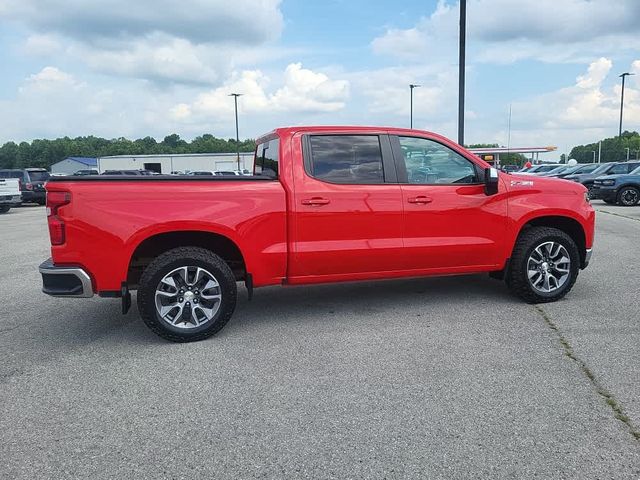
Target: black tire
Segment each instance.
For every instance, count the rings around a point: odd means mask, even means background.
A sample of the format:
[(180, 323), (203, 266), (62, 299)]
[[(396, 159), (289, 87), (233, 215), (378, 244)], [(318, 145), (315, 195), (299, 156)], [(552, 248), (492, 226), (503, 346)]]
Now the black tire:
[(0, 214), (8, 213), (11, 207), (9, 206), (0, 206)]
[[(145, 323), (151, 330), (164, 339), (176, 342), (189, 342), (203, 340), (213, 335), (223, 328), (231, 317), (236, 307), (237, 293), (237, 287), (234, 275), (227, 263), (220, 257), (207, 249), (196, 247), (180, 247), (168, 251), (155, 258), (145, 269), (140, 279), (137, 297), (137, 301), (139, 312)], [(212, 319), (197, 327), (186, 329), (173, 326), (161, 318), (156, 310), (155, 299), (156, 290), (161, 280), (170, 272), (175, 269), (184, 266), (193, 266), (202, 267), (213, 275), (219, 284), (222, 297), (220, 307)]]
[[(553, 302), (562, 298), (571, 290), (577, 278), (580, 264), (580, 258), (577, 246), (571, 237), (561, 230), (549, 227), (532, 227), (523, 231), (518, 238), (512, 254), (506, 282), (511, 291), (528, 303), (540, 303)], [(563, 246), (570, 256), (569, 275), (564, 284), (552, 292), (542, 292), (534, 288), (529, 280), (527, 267), (530, 256), (535, 249), (542, 244), (549, 241), (553, 241)]]
[(640, 190), (637, 188), (632, 186), (628, 186), (620, 189), (617, 198), (618, 204), (625, 206), (633, 206), (637, 205), (640, 201)]

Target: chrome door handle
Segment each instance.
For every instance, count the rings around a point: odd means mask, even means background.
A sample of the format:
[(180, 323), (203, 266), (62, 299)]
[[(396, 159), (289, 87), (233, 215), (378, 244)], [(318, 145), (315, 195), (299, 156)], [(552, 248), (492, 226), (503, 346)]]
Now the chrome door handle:
[(314, 197), (309, 199), (304, 199), (301, 201), (302, 205), (316, 206), (320, 206), (329, 204), (331, 200), (324, 198), (318, 197)]
[(432, 198), (426, 196), (420, 195), (421, 196), (411, 197), (407, 198), (408, 203), (417, 204), (427, 204), (433, 202)]

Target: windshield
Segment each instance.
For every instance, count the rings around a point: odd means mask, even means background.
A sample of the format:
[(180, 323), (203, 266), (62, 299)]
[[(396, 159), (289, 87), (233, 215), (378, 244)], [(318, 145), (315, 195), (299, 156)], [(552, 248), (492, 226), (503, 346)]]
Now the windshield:
[(582, 171), (579, 173), (592, 173), (594, 174), (601, 173), (607, 170), (610, 166), (610, 164), (603, 164), (599, 166), (596, 169), (591, 172), (582, 172)]
[(640, 166), (630, 172), (630, 174), (635, 175), (640, 175)]
[(566, 170), (569, 167), (563, 166), (552, 169), (547, 173), (560, 173)]

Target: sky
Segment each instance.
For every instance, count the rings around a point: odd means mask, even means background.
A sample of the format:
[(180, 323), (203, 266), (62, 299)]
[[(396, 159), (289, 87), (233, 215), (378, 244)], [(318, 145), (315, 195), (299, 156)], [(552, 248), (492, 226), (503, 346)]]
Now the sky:
[[(101, 0), (0, 0), (0, 142), (89, 135), (136, 138), (151, 136), (159, 139), (174, 132), (187, 139), (206, 133), (225, 138), (235, 137), (233, 98), (228, 93), (243, 93), (239, 100), (240, 138), (254, 138), (278, 126), (322, 124), (409, 126), (409, 83), (422, 85), (414, 90), (414, 127), (440, 133), (453, 139), (457, 137), (458, 3), (453, 0), (233, 0)], [(557, 145), (559, 155), (575, 145), (617, 135), (621, 92), (619, 73), (632, 72), (625, 89), (624, 129), (640, 131), (640, 0), (468, 0), (466, 118), (465, 143), (496, 143), (515, 147)], [(508, 131), (510, 106), (512, 113), (510, 136)]]

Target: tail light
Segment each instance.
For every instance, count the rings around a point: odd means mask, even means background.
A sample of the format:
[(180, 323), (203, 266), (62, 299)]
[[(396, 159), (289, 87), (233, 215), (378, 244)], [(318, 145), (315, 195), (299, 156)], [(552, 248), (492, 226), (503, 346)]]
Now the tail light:
[(23, 189), (22, 179), (18, 179), (19, 184), (19, 188), (21, 192)]
[(71, 200), (71, 194), (68, 192), (56, 191), (47, 192), (47, 214), (51, 245), (61, 245), (65, 243), (65, 225), (63, 220), (58, 217), (58, 209), (63, 206), (69, 204)]
[(25, 188), (26, 186), (26, 190), (33, 190), (33, 184), (31, 183), (26, 183)]

